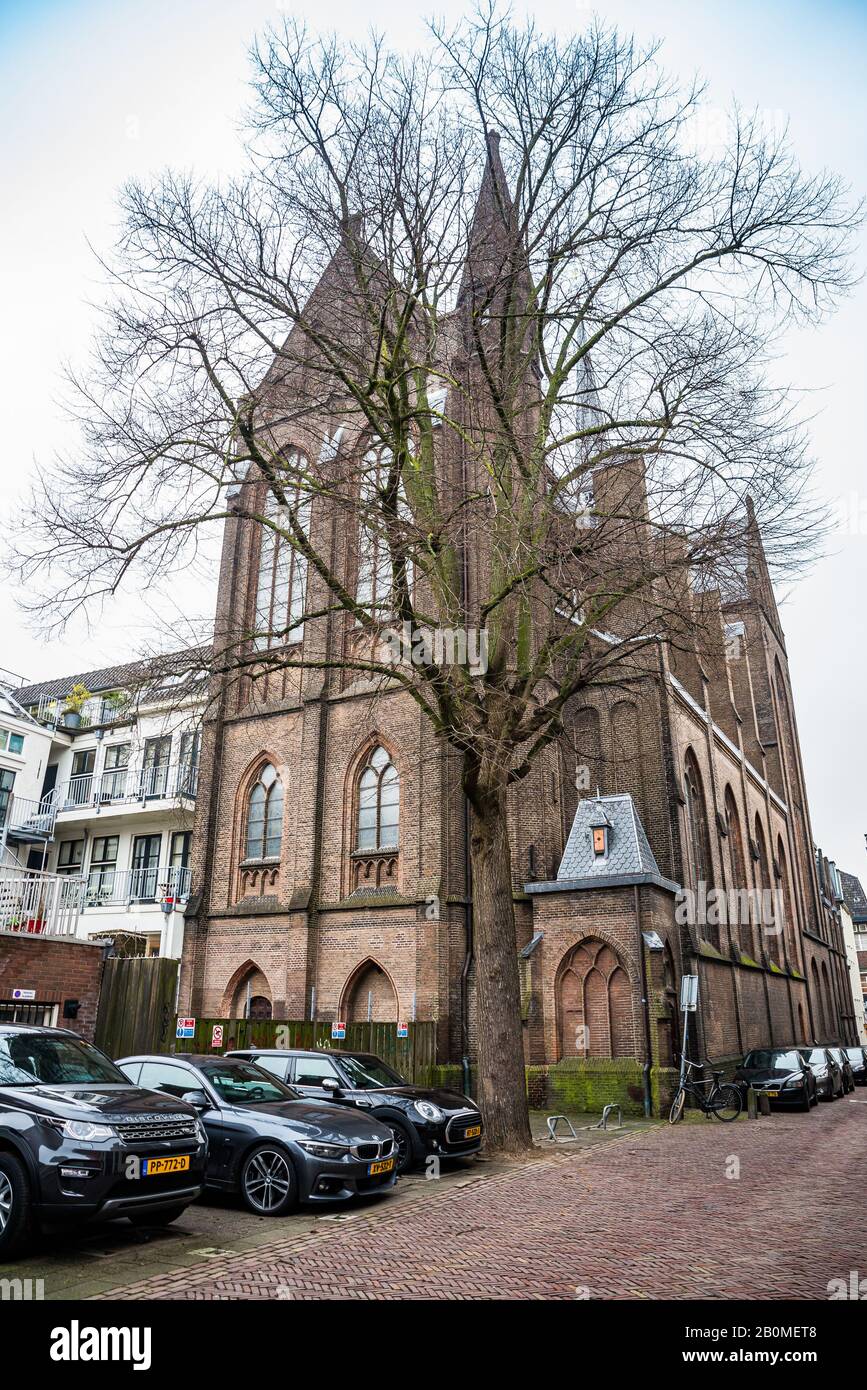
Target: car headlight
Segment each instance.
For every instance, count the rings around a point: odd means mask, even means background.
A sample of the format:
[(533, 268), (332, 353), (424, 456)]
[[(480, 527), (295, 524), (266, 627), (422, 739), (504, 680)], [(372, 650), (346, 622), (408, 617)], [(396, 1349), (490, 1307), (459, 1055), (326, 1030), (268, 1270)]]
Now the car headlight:
[(415, 1111), (423, 1118), (429, 1121), (436, 1122), (442, 1121), (444, 1117), (444, 1112), (436, 1105), (431, 1102), (424, 1100), (417, 1100), (412, 1104)]
[(195, 1123), (195, 1130), (197, 1139), (201, 1143), (207, 1143), (207, 1133), (201, 1120), (197, 1116)]
[(345, 1157), (349, 1152), (348, 1146), (323, 1142), (309, 1141), (298, 1141), (299, 1147), (311, 1155), (327, 1159), (339, 1159)]
[(50, 1122), (64, 1138), (85, 1142), (114, 1138), (117, 1132), (110, 1126), (86, 1121), (51, 1119)]

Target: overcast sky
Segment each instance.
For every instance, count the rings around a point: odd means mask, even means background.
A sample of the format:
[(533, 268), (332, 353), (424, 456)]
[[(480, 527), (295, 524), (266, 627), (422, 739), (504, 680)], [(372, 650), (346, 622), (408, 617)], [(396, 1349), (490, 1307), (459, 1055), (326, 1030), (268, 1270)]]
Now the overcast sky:
[[(388, 32), (393, 42), (411, 45), (423, 36), (418, 6), (390, 0), (325, 0), (297, 5), (284, 0), (0, 0), (0, 123), (4, 132), (0, 232), (3, 328), (0, 349), (5, 405), (0, 507), (8, 520), (35, 464), (50, 468), (52, 455), (73, 439), (57, 405), (61, 365), (84, 357), (101, 288), (92, 253), (112, 245), (115, 190), (130, 175), (146, 175), (170, 164), (219, 175), (240, 161), (237, 124), (246, 96), (247, 48), (254, 33), (288, 13), (360, 38), (369, 24)], [(781, 599), (815, 836), (839, 866), (866, 879), (867, 779), (865, 616), (867, 601), (867, 502), (864, 431), (867, 286), (863, 286), (821, 330), (791, 332), (780, 344), (780, 374), (809, 393), (818, 486), (840, 513), (827, 558)], [(788, 120), (793, 148), (808, 171), (827, 166), (843, 174), (860, 197), (867, 189), (867, 0), (608, 0), (596, 5), (539, 0), (532, 8), (540, 23), (564, 29), (584, 25), (594, 13), (643, 39), (661, 38), (666, 66), (685, 77), (699, 71), (709, 85), (708, 140), (714, 140), (716, 114), (734, 98), (778, 124)], [(135, 657), (152, 640), (157, 618), (146, 598), (127, 596), (88, 630), (81, 625), (51, 645), (32, 632), (9, 592), (0, 595), (1, 664), (33, 681)], [(179, 646), (188, 638), (183, 617), (210, 611), (210, 591), (199, 586), (176, 595)], [(434, 12), (456, 18), (465, 4), (439, 0)], [(863, 237), (858, 266), (867, 264)]]

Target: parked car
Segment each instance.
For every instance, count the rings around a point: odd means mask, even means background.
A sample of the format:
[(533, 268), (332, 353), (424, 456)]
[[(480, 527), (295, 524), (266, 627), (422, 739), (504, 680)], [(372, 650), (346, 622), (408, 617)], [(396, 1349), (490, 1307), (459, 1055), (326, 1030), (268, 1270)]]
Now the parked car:
[(336, 1106), (311, 1103), (265, 1070), (241, 1058), (176, 1053), (170, 1056), (146, 1055), (125, 1058), (118, 1063), (129, 1078), (144, 1087), (184, 1099), (195, 1107), (208, 1135), (209, 1147), (206, 1182), (209, 1187), (239, 1192), (248, 1208), (259, 1215), (282, 1216), (300, 1204), (345, 1201), (358, 1195), (385, 1192), (394, 1187), (397, 1171), (395, 1143), (390, 1127), (375, 1118)]
[(842, 1073), (843, 1087), (845, 1093), (851, 1093), (855, 1088), (855, 1082), (853, 1070), (847, 1051), (844, 1047), (836, 1045), (826, 1045), (826, 1050), (839, 1065)]
[(801, 1056), (814, 1073), (816, 1080), (820, 1099), (830, 1101), (844, 1094), (844, 1085), (841, 1067), (839, 1063), (826, 1048), (817, 1046), (803, 1046), (798, 1049)]
[(795, 1047), (778, 1049), (755, 1049), (748, 1053), (734, 1074), (734, 1082), (745, 1092), (749, 1088), (766, 1093), (772, 1106), (792, 1106), (808, 1112), (817, 1102), (817, 1080), (811, 1068)]
[(32, 1229), (73, 1221), (91, 1221), (126, 1217), (135, 1224), (168, 1225), (203, 1191), (207, 1143), (205, 1131), (194, 1109), (177, 1098), (141, 1090), (105, 1054), (70, 1030), (0, 1023), (0, 1260), (9, 1258), (24, 1246)]
[(252, 1059), (312, 1100), (326, 1100), (365, 1111), (391, 1126), (397, 1146), (399, 1172), (405, 1171), (431, 1154), (446, 1158), (459, 1157), (476, 1152), (481, 1147), (484, 1125), (478, 1106), (466, 1096), (440, 1088), (429, 1088), (409, 1083), (381, 1059), (371, 1054), (332, 1050), (249, 1049), (228, 1054)]
[(854, 1080), (856, 1085), (867, 1085), (867, 1048), (859, 1046), (845, 1048), (852, 1071)]

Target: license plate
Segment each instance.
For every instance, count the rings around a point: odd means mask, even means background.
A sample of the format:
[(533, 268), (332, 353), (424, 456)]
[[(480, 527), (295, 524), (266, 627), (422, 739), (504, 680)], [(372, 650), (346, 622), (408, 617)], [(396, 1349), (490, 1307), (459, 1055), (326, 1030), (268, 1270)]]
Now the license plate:
[(767, 1090), (766, 1095), (770, 1098), (779, 1098), (779, 1090)]
[(150, 1176), (187, 1171), (190, 1165), (190, 1155), (172, 1156), (146, 1159), (142, 1159), (141, 1176)]
[(477, 1125), (465, 1130), (464, 1137), (466, 1139), (474, 1138), (481, 1134), (481, 1126)]
[(390, 1172), (394, 1165), (394, 1157), (385, 1160), (369, 1163), (367, 1171), (369, 1176)]

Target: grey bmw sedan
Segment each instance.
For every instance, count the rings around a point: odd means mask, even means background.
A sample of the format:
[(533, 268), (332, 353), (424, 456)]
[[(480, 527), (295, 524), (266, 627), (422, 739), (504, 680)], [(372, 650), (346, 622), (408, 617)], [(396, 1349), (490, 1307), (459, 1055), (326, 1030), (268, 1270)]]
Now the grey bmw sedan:
[(292, 1211), (298, 1204), (344, 1201), (360, 1195), (384, 1192), (394, 1187), (397, 1175), (394, 1136), (388, 1125), (351, 1109), (303, 1100), (294, 1090), (248, 1061), (204, 1055), (132, 1055), (116, 1063), (135, 1086), (180, 1098), (197, 1110), (209, 1140), (205, 1182), (208, 1187), (239, 1192), (248, 1208), (258, 1214), (278, 1216)]

